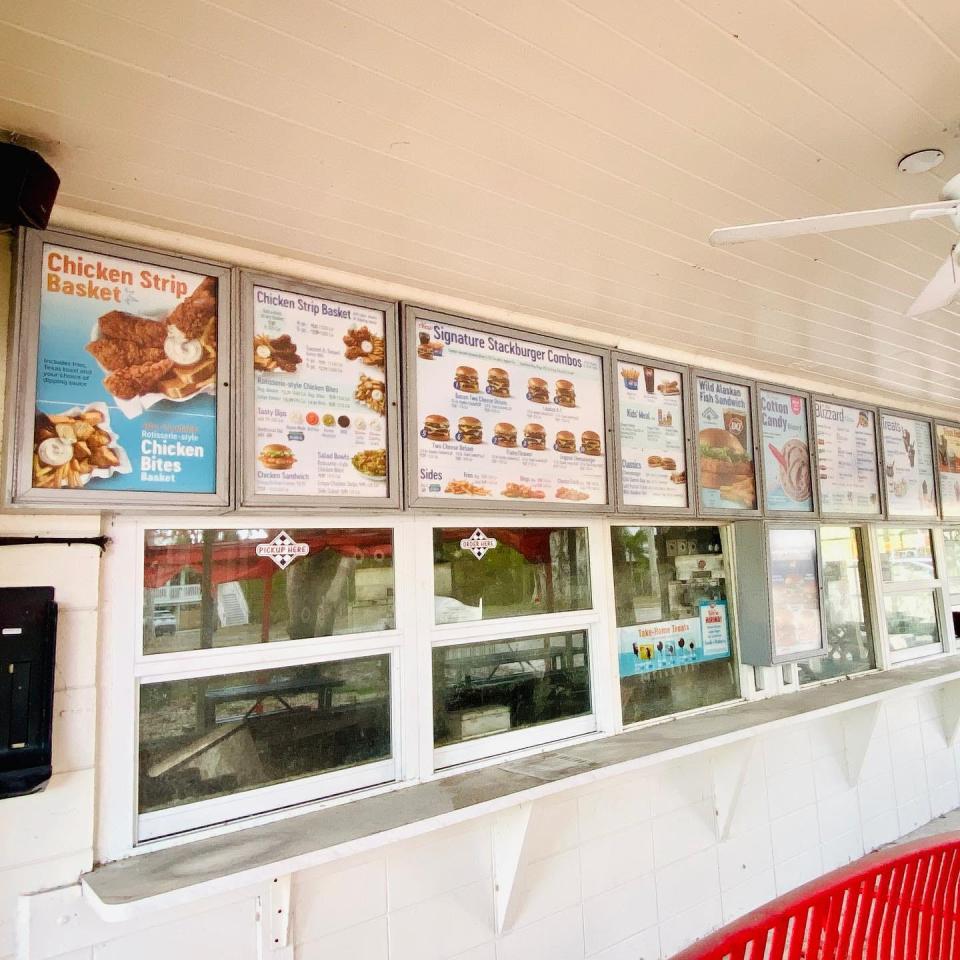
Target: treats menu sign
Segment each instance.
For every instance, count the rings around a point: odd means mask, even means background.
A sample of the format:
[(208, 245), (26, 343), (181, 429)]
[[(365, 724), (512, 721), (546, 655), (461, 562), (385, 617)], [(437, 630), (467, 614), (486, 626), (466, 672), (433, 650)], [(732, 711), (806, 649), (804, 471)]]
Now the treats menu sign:
[(818, 400), (815, 404), (817, 447), (817, 464), (821, 511), (825, 514), (881, 514), (877, 465), (874, 411)]
[(31, 474), (33, 489), (184, 494), (214, 494), (217, 488), (218, 277), (44, 242), (41, 249), (38, 335)]
[(410, 328), (415, 341), (416, 385), (416, 440), (415, 487), (418, 497), (462, 500), (607, 504), (604, 389), (601, 357), (571, 349), (418, 317)]
[(686, 439), (684, 419), (683, 387), (681, 374), (671, 370), (624, 361), (617, 361), (618, 421), (623, 497), (623, 504), (687, 509)]
[(933, 446), (929, 422), (899, 415), (883, 413), (881, 417), (881, 436), (884, 470), (884, 485), (889, 516), (934, 517), (937, 512), (934, 470)]
[(252, 288), (252, 356), (255, 416), (253, 494), (264, 495), (387, 498), (387, 387), (385, 314), (383, 310), (255, 284)]

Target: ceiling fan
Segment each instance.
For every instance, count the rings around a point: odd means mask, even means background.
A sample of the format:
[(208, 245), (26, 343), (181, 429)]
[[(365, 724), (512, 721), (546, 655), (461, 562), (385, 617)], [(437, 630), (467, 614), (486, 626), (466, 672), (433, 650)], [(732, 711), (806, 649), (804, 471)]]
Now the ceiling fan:
[[(950, 217), (956, 230), (960, 233), (960, 173), (946, 182), (942, 188), (940, 202), (910, 205), (761, 223), (716, 229), (709, 236), (710, 245), (723, 246), (758, 240), (771, 240), (902, 222), (924, 220), (942, 217)], [(906, 316), (913, 317), (945, 307), (960, 295), (960, 243), (954, 243), (947, 258), (924, 289), (906, 311)]]

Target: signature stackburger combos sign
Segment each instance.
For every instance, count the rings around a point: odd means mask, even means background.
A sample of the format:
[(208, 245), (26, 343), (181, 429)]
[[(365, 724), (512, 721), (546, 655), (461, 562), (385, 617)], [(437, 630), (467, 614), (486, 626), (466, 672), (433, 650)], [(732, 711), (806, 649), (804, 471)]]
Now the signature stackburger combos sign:
[(390, 305), (281, 280), (243, 274), (245, 376), (248, 394), (245, 417), (244, 503), (304, 503), (306, 498), (398, 506), (398, 491), (390, 489), (389, 479), (395, 399), (392, 371), (393, 310)]
[(29, 321), (20, 328), (20, 366), (14, 373), (23, 422), (32, 420), (32, 437), (22, 430), (14, 496), (23, 500), (121, 502), (133, 495), (137, 503), (168, 498), (184, 503), (225, 502), (226, 494), (218, 467), (222, 426), (218, 425), (223, 303), (229, 301), (228, 270), (173, 258), (121, 255), (137, 253), (115, 245), (53, 242), (54, 234), (29, 236), (23, 311)]
[(603, 356), (554, 343), (514, 337), (484, 326), (465, 326), (441, 316), (408, 307), (409, 362), (414, 365), (415, 401), (410, 417), (411, 434), (415, 436), (414, 499), (431, 500), (606, 505), (608, 500)]

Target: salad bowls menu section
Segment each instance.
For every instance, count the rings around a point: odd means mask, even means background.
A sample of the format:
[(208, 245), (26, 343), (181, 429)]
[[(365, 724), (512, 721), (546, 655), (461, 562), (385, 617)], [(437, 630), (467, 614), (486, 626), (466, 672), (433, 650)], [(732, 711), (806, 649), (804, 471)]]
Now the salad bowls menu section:
[(245, 501), (252, 502), (298, 502), (301, 498), (382, 503), (389, 499), (388, 469), (392, 446), (388, 424), (394, 387), (388, 372), (388, 342), (394, 337), (387, 304), (349, 298), (335, 299), (332, 293), (315, 288), (245, 277), (247, 382), (252, 382), (252, 415), (244, 418), (247, 431)]
[(21, 425), (20, 460), (14, 496), (30, 501), (111, 503), (187, 502), (193, 504), (226, 502), (224, 451), (220, 449), (221, 425), (230, 411), (217, 401), (229, 284), (228, 269), (175, 258), (143, 256), (122, 246), (98, 243), (70, 245), (71, 237), (31, 234), (27, 246), (27, 275), (37, 280), (26, 288), (24, 309), (33, 322), (20, 328), (22, 362), (15, 373)]
[(960, 426), (937, 423), (935, 427), (936, 439), (937, 461), (942, 511), (944, 519), (960, 517)]
[(880, 515), (881, 511), (875, 428), (875, 414), (872, 410), (816, 399), (814, 403), (817, 449), (816, 457), (820, 508), (822, 514), (847, 515)]
[(619, 358), (615, 366), (622, 500), (623, 505), (662, 508), (684, 511), (689, 507), (688, 497), (684, 392), (684, 373)]
[(449, 500), (597, 506), (608, 503), (606, 432), (603, 356), (548, 342), (516, 337), (483, 325), (467, 325), (412, 309), (408, 311), (408, 362), (414, 366), (410, 437), (414, 445), (412, 497), (418, 500)]
[(754, 457), (751, 387), (745, 384), (699, 375), (695, 378), (695, 400), (698, 429), (698, 473), (700, 506), (707, 511), (723, 510), (754, 511), (758, 506)]
[(892, 517), (936, 517), (937, 511), (934, 471), (933, 445), (930, 422), (898, 414), (881, 413), (881, 436), (884, 486), (888, 515)]
[(804, 396), (761, 388), (758, 393), (761, 447), (764, 476), (764, 504), (767, 511), (787, 513), (811, 513), (814, 508), (812, 487), (807, 400)]

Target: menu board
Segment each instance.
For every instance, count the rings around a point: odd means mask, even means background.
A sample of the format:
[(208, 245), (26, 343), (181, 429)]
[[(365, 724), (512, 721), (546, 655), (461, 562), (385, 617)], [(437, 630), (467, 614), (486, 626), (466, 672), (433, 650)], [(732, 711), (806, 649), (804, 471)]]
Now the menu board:
[(960, 518), (960, 427), (936, 424), (937, 465), (939, 474), (941, 501), (944, 518)]
[(929, 422), (903, 416), (883, 413), (881, 417), (881, 436), (884, 470), (884, 485), (889, 516), (920, 517), (934, 517), (937, 513), (932, 440)]
[(416, 340), (417, 494), (421, 497), (469, 500), (603, 504), (607, 503), (603, 371), (601, 359), (596, 355), (419, 317), (410, 331)]
[(622, 361), (617, 361), (617, 379), (623, 504), (684, 509), (688, 506), (682, 375), (674, 371)]
[(31, 476), (33, 489), (178, 494), (214, 494), (217, 488), (217, 425), (218, 277), (46, 242), (41, 249), (39, 316)]
[(813, 512), (807, 404), (802, 396), (762, 389), (759, 393), (761, 447), (764, 467), (765, 486), (764, 503), (767, 511), (794, 512)]
[(698, 376), (696, 393), (698, 432), (698, 476), (701, 506), (708, 509), (753, 510), (757, 508), (750, 386)]
[(773, 649), (775, 658), (788, 658), (822, 649), (823, 645), (816, 532), (811, 529), (771, 529), (769, 535), (770, 598), (773, 621)]
[(376, 309), (253, 284), (253, 348), (256, 464), (253, 492), (259, 495), (387, 498), (386, 414), (388, 398), (386, 376), (385, 312)]
[(872, 411), (816, 399), (814, 404), (817, 440), (817, 460), (821, 513), (826, 514), (881, 514), (877, 465), (874, 415)]

